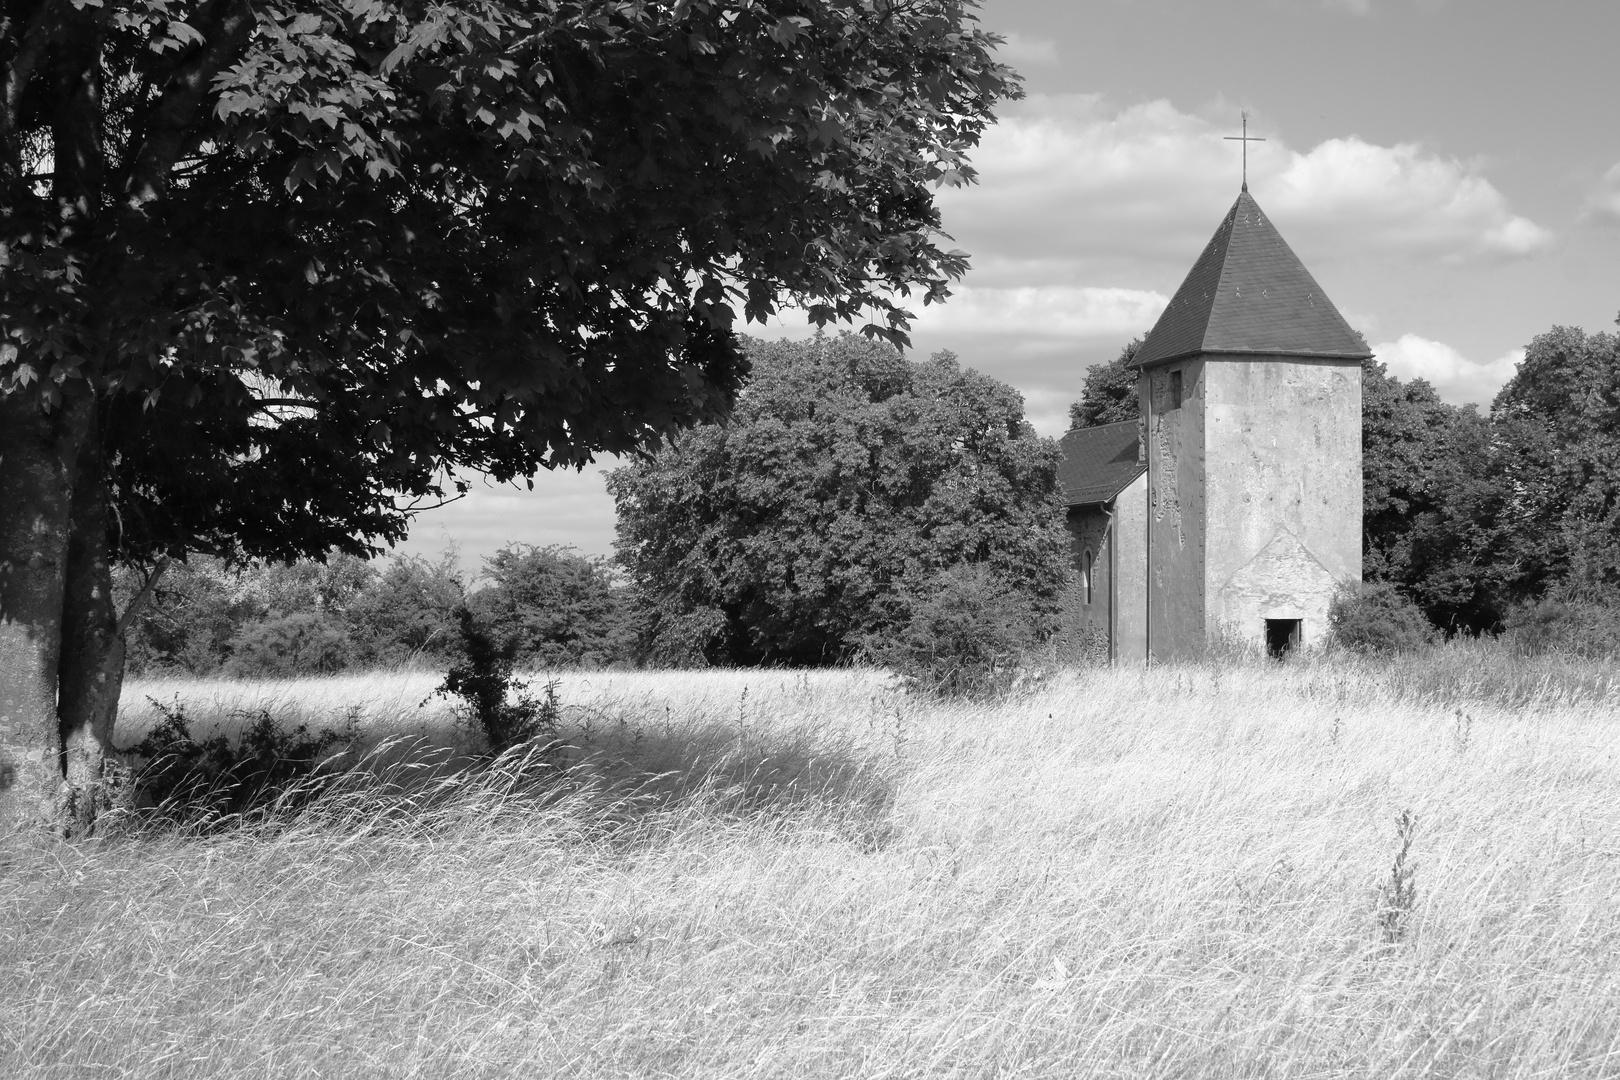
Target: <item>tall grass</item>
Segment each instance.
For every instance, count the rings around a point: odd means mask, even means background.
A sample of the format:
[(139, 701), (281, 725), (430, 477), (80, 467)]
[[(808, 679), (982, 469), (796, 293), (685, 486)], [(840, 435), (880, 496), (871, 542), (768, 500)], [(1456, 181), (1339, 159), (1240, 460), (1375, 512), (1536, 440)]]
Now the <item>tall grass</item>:
[[(487, 770), (446, 771), (388, 744), (372, 770), (325, 792), (306, 813), (219, 834), (149, 831), (130, 838), (71, 843), (20, 833), (0, 845), (0, 1076), (1123, 1076), (1220, 1077), (1613, 1076), (1620, 1072), (1620, 765), (1620, 709), (1600, 667), (1487, 676), (1459, 651), (1428, 659), (1429, 676), (1347, 661), (1069, 673), (996, 705), (933, 704), (900, 696), (872, 672), (564, 675), (568, 749), (529, 761), (511, 755)], [(131, 686), (130, 705), (178, 694), (196, 718), (274, 706), (306, 722), (362, 705), (375, 731), (406, 739), (449, 719), (417, 708), (433, 678), (409, 675), (287, 684)], [(1409, 909), (1391, 917), (1392, 865)], [(1396, 817), (1415, 819), (1405, 857)]]

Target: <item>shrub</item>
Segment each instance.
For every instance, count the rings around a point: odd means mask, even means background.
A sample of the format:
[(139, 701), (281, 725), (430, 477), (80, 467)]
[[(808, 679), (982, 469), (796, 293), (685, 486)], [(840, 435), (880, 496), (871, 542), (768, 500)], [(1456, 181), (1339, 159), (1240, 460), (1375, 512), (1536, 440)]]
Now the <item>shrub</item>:
[(413, 556), (395, 555), (375, 578), (351, 599), (344, 613), (350, 635), (356, 645), (357, 663), (391, 666), (409, 662), (423, 656), (442, 663), (457, 653), (456, 609), (466, 601), (455, 554), (452, 549), (435, 562)]
[(162, 718), (131, 751), (144, 762), (134, 771), (138, 802), (177, 817), (204, 820), (249, 813), (281, 801), (301, 781), (314, 775), (335, 746), (353, 742), (355, 731), (336, 732), (326, 728), (312, 736), (304, 724), (287, 731), (279, 729), (267, 710), (257, 711), (234, 745), (222, 734), (199, 743), (193, 736), (179, 701), (170, 707), (148, 697)]
[[(329, 672), (362, 665), (398, 665), (424, 654), (443, 663), (457, 651), (454, 609), (466, 600), (452, 551), (436, 562), (400, 555), (379, 566), (337, 553), (323, 563), (304, 559), (290, 564), (231, 563), (201, 554), (170, 566), (126, 632), (128, 671), (136, 675), (178, 671), (201, 675), (219, 672), (232, 676), (285, 675), (312, 671)], [(115, 576), (115, 597), (122, 608), (140, 591), (144, 576), (123, 568)]]
[[(240, 575), (216, 557), (194, 556), (188, 560), (171, 562), (145, 605), (139, 609), (125, 633), (127, 668), (132, 675), (177, 671), (197, 675), (213, 674), (228, 659), (231, 640), (246, 622), (263, 614), (240, 584)], [(120, 568), (114, 575), (115, 601), (122, 610), (141, 589), (145, 577), (129, 568)]]
[(1560, 654), (1595, 659), (1620, 658), (1620, 603), (1587, 598), (1552, 597), (1512, 608), (1505, 621), (1507, 634), (1514, 648), (1522, 655)]
[(889, 638), (869, 641), (868, 653), (894, 670), (908, 689), (953, 697), (981, 697), (1003, 692), (1013, 684), (1022, 654), (1036, 643), (1035, 620), (1028, 600), (1006, 588), (984, 564), (960, 564), (936, 574), (925, 594), (908, 598), (909, 618)]
[(315, 611), (280, 616), (244, 626), (231, 641), (231, 655), (221, 672), (231, 678), (257, 677), (282, 678), (335, 673), (347, 667), (353, 646), (343, 625), (327, 615)]
[(1422, 610), (1389, 582), (1347, 582), (1341, 586), (1331, 601), (1327, 616), (1330, 647), (1366, 654), (1390, 654), (1415, 651), (1437, 640), (1436, 632)]
[(485, 561), (485, 574), (490, 582), (471, 596), (467, 603), (477, 620), (516, 661), (529, 665), (599, 667), (631, 659), (636, 633), (629, 620), (628, 589), (616, 587), (606, 559), (582, 556), (569, 547), (510, 544)]
[(478, 724), (490, 752), (497, 755), (541, 736), (554, 735), (560, 718), (555, 679), (545, 684), (543, 700), (528, 694), (529, 682), (513, 676), (512, 642), (499, 646), (488, 629), (480, 625), (473, 613), (464, 606), (455, 612), (464, 659), (450, 668), (435, 695), (461, 697), (470, 718)]

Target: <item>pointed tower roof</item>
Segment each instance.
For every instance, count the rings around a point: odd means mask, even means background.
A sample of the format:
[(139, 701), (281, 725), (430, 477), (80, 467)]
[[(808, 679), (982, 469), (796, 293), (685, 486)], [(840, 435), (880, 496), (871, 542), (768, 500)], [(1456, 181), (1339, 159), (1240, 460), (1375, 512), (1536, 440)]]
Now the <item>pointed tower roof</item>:
[(1359, 359), (1372, 356), (1363, 339), (1348, 324), (1257, 205), (1245, 187), (1149, 335), (1130, 366), (1139, 367), (1207, 352)]

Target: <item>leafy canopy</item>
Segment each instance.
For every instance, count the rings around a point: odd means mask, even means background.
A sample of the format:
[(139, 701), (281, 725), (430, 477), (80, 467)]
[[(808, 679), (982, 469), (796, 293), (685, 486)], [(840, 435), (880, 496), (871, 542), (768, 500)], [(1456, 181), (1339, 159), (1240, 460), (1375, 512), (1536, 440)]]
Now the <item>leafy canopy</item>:
[(648, 610), (654, 658), (736, 663), (824, 664), (849, 658), (907, 623), (914, 608), (943, 585), (941, 574), (967, 563), (979, 566), (1038, 616), (1051, 614), (1065, 579), (1067, 544), (1057, 477), (1057, 447), (1035, 435), (1024, 419), (1022, 398), (1010, 387), (959, 365), (949, 352), (915, 364), (889, 346), (847, 334), (803, 343), (749, 344), (754, 377), (727, 425), (704, 425), (651, 458), (609, 474), (618, 510), (618, 554)]
[(267, 0), (18, 0), (0, 27), (6, 75), (0, 121), (0, 392), (53, 407), (93, 392), (126, 555), (193, 549), (279, 557), (401, 536), (407, 509), (442, 493), (444, 468), (481, 468), (504, 480), (650, 444), (684, 426), (724, 414), (747, 371), (730, 328), (738, 316), (761, 320), (791, 301), (820, 322), (871, 317), (868, 333), (904, 341), (908, 298), (939, 302), (966, 256), (943, 247), (933, 189), (972, 178), (966, 159), (999, 98), (1018, 91), (965, 4), (951, 0)]
[(1139, 336), (1124, 347), (1118, 357), (1106, 365), (1095, 365), (1088, 369), (1083, 385), (1081, 400), (1071, 403), (1069, 410), (1071, 429), (1099, 426), (1139, 418), (1137, 371), (1129, 366), (1144, 342)]
[(636, 634), (628, 619), (627, 589), (616, 584), (606, 558), (582, 556), (571, 548), (556, 545), (543, 547), (516, 543), (507, 545), (485, 560), (485, 584), (471, 595), (466, 606), (500, 650), (524, 666), (599, 666), (629, 659)]
[(1519, 594), (1538, 594), (1551, 584), (1584, 594), (1620, 593), (1620, 335), (1603, 332), (1589, 335), (1574, 327), (1556, 327), (1532, 340), (1516, 372), (1492, 403), (1503, 481), (1513, 495), (1511, 517), (1505, 522), (1502, 549), (1519, 569), (1515, 586)]

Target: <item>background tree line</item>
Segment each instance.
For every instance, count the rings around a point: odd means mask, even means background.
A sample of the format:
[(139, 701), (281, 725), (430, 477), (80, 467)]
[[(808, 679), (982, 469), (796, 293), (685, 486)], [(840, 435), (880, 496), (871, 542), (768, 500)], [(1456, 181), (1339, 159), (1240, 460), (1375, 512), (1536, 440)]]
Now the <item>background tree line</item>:
[[(127, 632), (127, 663), (132, 675), (182, 674), (233, 677), (290, 677), (413, 664), (442, 668), (462, 655), (457, 613), (465, 607), (504, 656), (524, 666), (603, 666), (632, 660), (636, 649), (627, 590), (614, 576), (605, 559), (584, 557), (565, 547), (512, 544), (485, 561), (482, 573), (470, 583), (451, 551), (436, 561), (404, 555), (373, 563), (339, 552), (324, 561), (235, 565), (207, 555), (170, 568)], [(115, 580), (121, 604), (141, 586), (136, 574), (125, 571)]]
[[(502, 656), (524, 666), (824, 664), (871, 657), (938, 679), (972, 680), (1011, 672), (1017, 655), (1053, 629), (1069, 573), (1055, 443), (1033, 433), (1016, 390), (941, 355), (910, 361), (892, 346), (847, 333), (803, 343), (743, 341), (752, 377), (726, 422), (706, 424), (609, 476), (618, 512), (618, 565), (558, 547), (507, 546), (487, 561), (477, 582), (467, 583), (453, 559), (394, 558), (381, 567), (341, 552), (321, 561), (231, 564), (202, 556), (168, 570), (128, 633), (132, 671), (274, 677), (414, 662), (441, 666), (460, 655), (462, 606)], [(119, 579), (123, 603), (140, 588), (140, 577), (127, 571)]]
[[(943, 678), (945, 660), (978, 672), (1011, 670), (1017, 656), (1055, 631), (1069, 570), (1054, 443), (1033, 434), (1014, 389), (961, 366), (948, 354), (912, 362), (891, 346), (844, 334), (803, 343), (743, 341), (752, 376), (728, 421), (705, 424), (609, 476), (618, 511), (618, 559), (587, 558), (563, 547), (507, 546), (470, 583), (451, 559), (396, 558), (380, 566), (339, 552), (326, 561), (231, 566), (206, 556), (171, 570), (128, 635), (132, 670), (276, 676), (413, 662), (442, 666), (458, 656), (457, 610), (464, 605), (506, 658), (531, 666), (827, 664), (868, 657)], [(1620, 353), (1615, 335), (1557, 328), (1538, 337), (1487, 413), (1442, 402), (1426, 380), (1401, 381), (1374, 359), (1363, 365), (1364, 580), (1394, 589), (1445, 634), (1494, 632), (1550, 603), (1620, 610)], [(1135, 340), (1112, 363), (1092, 368), (1070, 418), (1077, 427), (1133, 419), (1137, 414)], [(128, 573), (119, 580), (126, 597), (139, 583)]]

